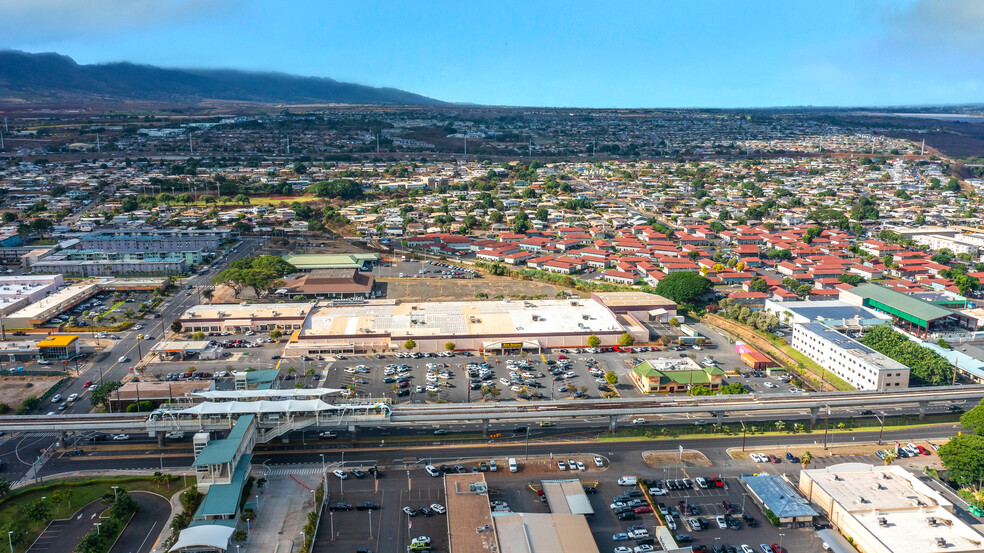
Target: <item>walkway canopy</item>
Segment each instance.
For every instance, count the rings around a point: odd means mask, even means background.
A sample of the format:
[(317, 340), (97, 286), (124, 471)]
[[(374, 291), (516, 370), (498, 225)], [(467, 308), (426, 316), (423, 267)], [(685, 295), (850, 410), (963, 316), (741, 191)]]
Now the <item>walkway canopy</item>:
[(233, 390), (211, 391), (193, 392), (192, 395), (198, 396), (210, 400), (241, 400), (258, 399), (262, 400), (275, 398), (279, 399), (284, 398), (296, 399), (305, 398), (305, 399), (339, 393), (343, 390), (339, 389), (322, 388), (316, 388), (312, 389), (268, 389), (246, 390)]
[(169, 551), (171, 552), (213, 550), (219, 552), (225, 552), (228, 548), (235, 528), (217, 524), (208, 524), (189, 527), (181, 531), (177, 541)]

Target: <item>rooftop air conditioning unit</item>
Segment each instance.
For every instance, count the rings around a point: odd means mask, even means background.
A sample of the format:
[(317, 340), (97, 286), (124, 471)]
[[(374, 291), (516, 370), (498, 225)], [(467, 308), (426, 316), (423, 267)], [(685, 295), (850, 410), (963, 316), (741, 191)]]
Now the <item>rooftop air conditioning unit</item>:
[(866, 501), (864, 497), (862, 496), (857, 496), (856, 500), (856, 503), (860, 504), (864, 504)]
[(872, 489), (875, 490), (879, 490), (883, 489), (881, 485), (881, 484), (876, 482), (872, 485)]

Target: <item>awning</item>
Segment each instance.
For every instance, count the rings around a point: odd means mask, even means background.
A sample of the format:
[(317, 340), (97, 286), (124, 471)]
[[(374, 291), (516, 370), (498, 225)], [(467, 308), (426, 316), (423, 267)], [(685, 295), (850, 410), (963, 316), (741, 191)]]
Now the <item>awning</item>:
[(302, 397), (321, 396), (342, 392), (342, 389), (319, 388), (313, 389), (247, 390), (232, 390), (194, 392), (191, 394), (208, 399), (239, 399), (262, 398)]
[(209, 547), (218, 549), (225, 552), (228, 549), (230, 541), (235, 529), (230, 527), (219, 525), (212, 524), (208, 525), (195, 526), (184, 529), (180, 533), (177, 542), (173, 545), (169, 551), (176, 551), (183, 548), (198, 547)]
[(317, 412), (340, 409), (341, 407), (329, 404), (317, 399), (305, 400), (256, 401), (244, 402), (239, 401), (219, 402), (204, 402), (189, 408), (180, 410), (175, 414), (208, 415), (270, 414), (282, 413)]

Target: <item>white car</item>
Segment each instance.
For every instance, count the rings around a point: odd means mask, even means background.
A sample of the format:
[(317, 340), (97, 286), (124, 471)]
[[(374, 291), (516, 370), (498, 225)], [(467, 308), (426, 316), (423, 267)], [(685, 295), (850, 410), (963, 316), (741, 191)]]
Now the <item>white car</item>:
[(677, 526), (673, 517), (666, 517), (666, 526), (671, 530), (675, 531), (677, 528)]
[(631, 421), (631, 423), (637, 425), (643, 424), (647, 421), (645, 419), (641, 418), (636, 418)]
[(344, 369), (344, 372), (352, 374), (356, 373), (356, 369), (352, 367), (348, 367)]
[(594, 459), (595, 466), (600, 468), (604, 466), (603, 459), (599, 456), (595, 456)]
[(420, 544), (427, 545), (431, 543), (431, 538), (427, 536), (421, 536), (412, 539), (411, 544), (412, 545)]
[(576, 377), (576, 373), (572, 372), (574, 371), (570, 371), (565, 373), (564, 372), (563, 376), (565, 379), (574, 378)]
[(566, 471), (567, 469), (567, 467), (564, 461), (563, 460), (559, 460), (558, 463), (558, 467), (560, 471)]
[(581, 462), (577, 462), (576, 465), (577, 469), (580, 471), (586, 471), (587, 469), (585, 465)]
[(633, 553), (631, 548), (629, 547), (624, 546), (620, 546), (615, 548), (614, 547), (613, 553)]
[(342, 480), (347, 479), (348, 479), (348, 474), (342, 470), (340, 469), (336, 469), (332, 471), (332, 474)]
[(425, 467), (425, 471), (433, 477), (437, 477), (441, 476), (441, 474), (440, 470), (436, 467), (432, 465), (426, 465)]
[(122, 441), (129, 440), (130, 438), (128, 434), (119, 434), (113, 436), (113, 440), (116, 441)]
[(636, 546), (633, 550), (634, 553), (649, 553), (655, 551), (654, 546), (646, 544)]
[(125, 363), (129, 361), (129, 358), (125, 356), (122, 356), (118, 358), (118, 362), (121, 363)]
[(78, 394), (76, 393), (72, 393), (67, 399), (68, 402), (73, 402), (78, 398)]
[(705, 479), (701, 477), (697, 477), (696, 476), (695, 481), (699, 487), (703, 489), (707, 489), (708, 485)]
[(716, 517), (717, 526), (718, 525), (720, 529), (727, 529), (728, 525), (726, 519), (722, 516), (720, 515)]
[(446, 513), (446, 509), (443, 505), (434, 503), (430, 505), (431, 510), (439, 514), (443, 514)]
[(644, 538), (649, 537), (649, 531), (643, 527), (642, 529), (638, 529), (634, 530), (628, 532), (629, 537), (632, 539), (640, 539)]
[(666, 489), (655, 487), (650, 487), (649, 490), (650, 495), (655, 496), (659, 496), (666, 495), (667, 493)]

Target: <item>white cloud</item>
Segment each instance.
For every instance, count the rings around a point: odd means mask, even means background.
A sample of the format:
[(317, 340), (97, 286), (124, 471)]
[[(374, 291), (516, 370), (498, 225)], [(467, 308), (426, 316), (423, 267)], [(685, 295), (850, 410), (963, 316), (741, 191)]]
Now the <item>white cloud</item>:
[(918, 0), (906, 8), (885, 10), (882, 14), (883, 20), (896, 40), (910, 40), (929, 46), (958, 47), (984, 47), (984, 2), (977, 0)]
[(0, 4), (0, 17), (4, 31), (0, 35), (0, 47), (18, 47), (22, 43), (33, 43), (44, 40), (97, 36), (124, 31), (132, 31), (195, 19), (218, 12), (232, 4), (235, 0), (3, 0)]

